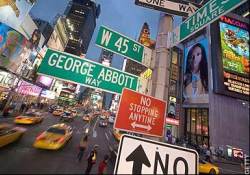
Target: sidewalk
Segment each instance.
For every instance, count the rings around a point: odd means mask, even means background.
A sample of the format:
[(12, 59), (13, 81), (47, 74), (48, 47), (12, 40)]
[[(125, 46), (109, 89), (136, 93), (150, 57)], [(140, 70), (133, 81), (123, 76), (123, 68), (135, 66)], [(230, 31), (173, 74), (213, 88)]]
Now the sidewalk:
[(230, 165), (239, 165), (240, 167), (241, 162), (240, 161), (232, 160), (228, 160), (224, 158), (218, 158), (211, 160), (215, 163), (232, 164)]

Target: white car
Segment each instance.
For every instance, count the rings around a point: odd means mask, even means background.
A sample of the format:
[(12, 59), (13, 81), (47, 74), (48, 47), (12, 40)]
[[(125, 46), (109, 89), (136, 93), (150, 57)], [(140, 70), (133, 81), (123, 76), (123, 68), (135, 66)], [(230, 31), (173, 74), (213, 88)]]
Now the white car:
[(114, 117), (110, 116), (109, 117), (108, 122), (110, 123), (114, 123)]
[(106, 119), (106, 116), (102, 115), (100, 115), (101, 120), (102, 119)]

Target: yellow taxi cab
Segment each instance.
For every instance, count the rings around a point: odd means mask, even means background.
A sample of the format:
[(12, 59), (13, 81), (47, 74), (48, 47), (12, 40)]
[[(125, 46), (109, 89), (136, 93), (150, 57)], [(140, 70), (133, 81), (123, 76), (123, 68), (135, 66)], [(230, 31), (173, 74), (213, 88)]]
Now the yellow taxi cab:
[(56, 124), (50, 127), (45, 131), (38, 136), (35, 141), (33, 145), (33, 147), (43, 149), (53, 150), (57, 150), (62, 147), (63, 147), (72, 136), (73, 131), (72, 127), (67, 125), (63, 123), (59, 123), (61, 124)]
[(219, 174), (219, 168), (216, 166), (204, 160), (200, 159), (199, 160), (199, 173), (212, 174)]
[(56, 109), (52, 114), (55, 116), (61, 116), (64, 112), (64, 110), (60, 108), (58, 109)]
[(0, 124), (0, 147), (2, 147), (19, 139), (23, 134), (26, 130), (25, 128), (19, 127), (14, 127), (9, 124), (8, 124), (2, 123), (4, 124)]
[(113, 134), (116, 140), (119, 141), (120, 141), (122, 134), (123, 134), (127, 133), (124, 131), (120, 131), (116, 129), (113, 129)]
[(83, 120), (86, 121), (90, 121), (90, 115), (87, 114), (83, 116)]
[(27, 113), (23, 115), (18, 115), (20, 116), (15, 117), (14, 122), (17, 124), (34, 124), (42, 122), (43, 118), (41, 115), (41, 113), (37, 112), (29, 112), (31, 113)]

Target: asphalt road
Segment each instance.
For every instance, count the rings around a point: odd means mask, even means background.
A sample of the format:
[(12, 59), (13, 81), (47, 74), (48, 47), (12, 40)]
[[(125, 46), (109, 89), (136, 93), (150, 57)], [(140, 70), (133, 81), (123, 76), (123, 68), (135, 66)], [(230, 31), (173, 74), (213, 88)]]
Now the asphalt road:
[[(109, 146), (112, 146), (118, 142), (113, 138), (112, 129), (112, 124), (109, 124), (108, 127), (99, 127), (99, 120), (100, 119), (96, 118), (89, 124), (80, 117), (75, 118), (73, 122), (69, 122), (67, 123), (73, 127), (73, 137), (69, 141), (63, 148), (56, 151), (45, 150), (33, 148), (32, 145), (35, 139), (41, 132), (45, 131), (48, 127), (52, 125), (60, 122), (58, 118), (47, 112), (44, 112), (43, 115), (45, 117), (42, 123), (29, 126), (23, 125), (22, 126), (28, 129), (25, 134), (16, 142), (10, 144), (4, 147), (0, 148), (0, 174), (19, 173), (27, 174), (31, 173), (52, 174), (58, 173), (63, 174), (84, 174), (85, 170), (87, 166), (87, 156), (90, 151), (95, 144), (99, 145), (97, 157), (97, 163), (92, 167), (91, 173), (96, 174), (98, 171), (98, 165), (102, 160), (105, 154), (110, 154)], [(83, 135), (83, 133), (88, 126), (90, 126), (89, 135), (89, 140), (88, 147), (84, 154), (82, 161), (79, 163), (77, 159), (78, 147), (80, 139)], [(111, 159), (108, 163), (107, 170), (106, 172), (109, 174), (113, 174), (115, 160)], [(4, 118), (0, 117), (0, 123), (4, 122), (13, 124), (13, 118)]]

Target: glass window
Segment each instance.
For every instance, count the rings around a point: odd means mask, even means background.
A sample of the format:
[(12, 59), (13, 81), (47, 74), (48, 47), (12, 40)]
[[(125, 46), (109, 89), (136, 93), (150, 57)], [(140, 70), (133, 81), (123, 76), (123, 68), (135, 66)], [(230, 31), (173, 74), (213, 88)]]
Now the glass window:
[(196, 132), (195, 133), (196, 121), (196, 110), (195, 109), (191, 109), (191, 133), (195, 134)]
[(196, 128), (196, 134), (201, 134), (201, 130), (202, 126), (201, 122), (202, 114), (202, 110), (200, 109), (197, 110), (197, 115)]
[(201, 130), (202, 134), (203, 135), (208, 136), (208, 110), (204, 109), (203, 108), (202, 115), (202, 132)]
[(190, 113), (190, 109), (188, 109), (186, 110), (187, 114), (187, 119), (186, 117), (187, 121), (187, 132), (190, 132), (190, 117), (191, 119)]

